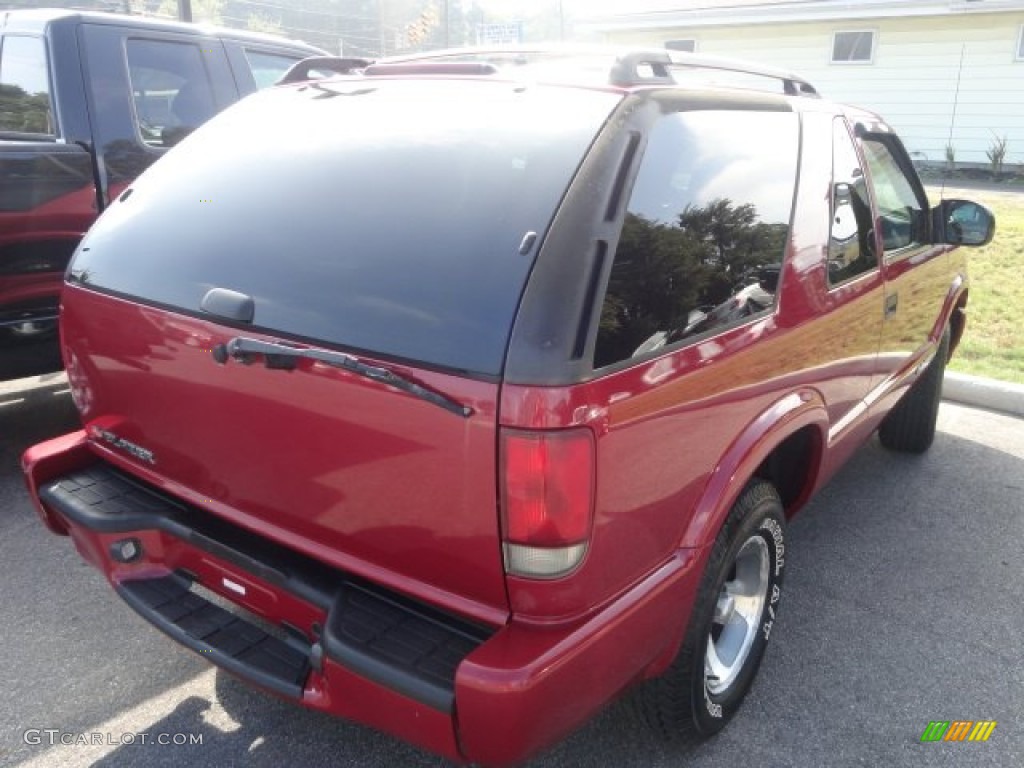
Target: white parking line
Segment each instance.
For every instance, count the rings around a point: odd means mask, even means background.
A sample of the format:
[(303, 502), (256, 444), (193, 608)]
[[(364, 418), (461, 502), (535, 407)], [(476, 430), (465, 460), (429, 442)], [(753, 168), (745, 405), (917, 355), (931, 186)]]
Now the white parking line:
[[(60, 765), (68, 768), (89, 767), (124, 745), (157, 745), (158, 736), (167, 737), (166, 742), (171, 748), (180, 743), (163, 722), (169, 718), (185, 699), (196, 697), (206, 700), (210, 705), (202, 714), (203, 731), (216, 730), (227, 734), (241, 727), (219, 703), (215, 694), (217, 668), (211, 668), (194, 678), (165, 691), (118, 715), (81, 733), (75, 733), (34, 728), (24, 732), (23, 738), (27, 744), (40, 746), (46, 750), (18, 764), (16, 768), (49, 768)], [(147, 734), (144, 743), (141, 734)], [(183, 734), (187, 738), (194, 734)]]

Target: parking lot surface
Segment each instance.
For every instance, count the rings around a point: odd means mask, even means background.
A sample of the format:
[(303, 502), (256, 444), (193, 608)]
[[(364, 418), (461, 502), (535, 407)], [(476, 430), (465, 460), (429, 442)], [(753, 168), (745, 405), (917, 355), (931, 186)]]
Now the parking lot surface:
[[(790, 526), (784, 605), (759, 677), (740, 714), (719, 737), (694, 749), (656, 743), (621, 704), (612, 706), (590, 724), (530, 764), (539, 768), (562, 766), (1024, 766), (1024, 421), (944, 402), (935, 445), (923, 458), (888, 454), (873, 438)], [(32, 511), (18, 468), (18, 456), (31, 443), (75, 428), (78, 422), (62, 375), (0, 385), (0, 635), (4, 661), (0, 666), (0, 766), (177, 766), (238, 765), (435, 766), (447, 763), (368, 729), (305, 710), (246, 687), (158, 633), (117, 599), (97, 572), (83, 564), (69, 541), (46, 532)], [(920, 743), (921, 734), (933, 720), (997, 721), (988, 742)]]

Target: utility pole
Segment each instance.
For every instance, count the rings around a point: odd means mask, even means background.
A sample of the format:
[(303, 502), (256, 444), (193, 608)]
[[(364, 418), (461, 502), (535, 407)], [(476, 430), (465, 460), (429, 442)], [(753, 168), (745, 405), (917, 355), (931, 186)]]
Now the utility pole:
[(450, 40), (450, 0), (444, 0), (444, 48), (446, 49), (451, 47)]
[(179, 15), (179, 19), (188, 22), (193, 22), (191, 0), (178, 0)]

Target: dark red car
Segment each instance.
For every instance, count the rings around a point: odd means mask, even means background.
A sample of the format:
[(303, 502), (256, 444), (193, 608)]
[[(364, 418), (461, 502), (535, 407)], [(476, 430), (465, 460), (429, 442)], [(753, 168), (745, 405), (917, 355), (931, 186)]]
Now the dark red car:
[[(471, 53), (369, 66), (360, 74), (270, 89), (219, 114), (131, 185), (88, 234), (70, 264), (61, 310), (63, 354), (84, 429), (29, 449), (23, 466), (41, 518), (54, 533), (65, 534), (134, 609), (161, 630), (224, 669), (298, 703), (370, 724), (451, 759), (507, 765), (549, 746), (636, 684), (638, 707), (662, 733), (714, 734), (735, 714), (760, 664), (784, 591), (787, 522), (873, 432), (896, 450), (924, 451), (932, 441), (944, 367), (963, 332), (968, 289), (962, 245), (984, 244), (995, 226), (987, 210), (968, 201), (929, 202), (898, 137), (877, 116), (829, 103), (795, 75), (660, 51), (550, 58), (525, 50), (515, 56)], [(707, 84), (707, 73), (742, 85)]]

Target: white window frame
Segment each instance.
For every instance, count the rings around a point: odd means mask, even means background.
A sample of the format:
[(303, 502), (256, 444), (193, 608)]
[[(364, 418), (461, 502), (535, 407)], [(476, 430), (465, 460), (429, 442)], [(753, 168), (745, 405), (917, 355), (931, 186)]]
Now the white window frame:
[(1017, 44), (1015, 54), (1015, 61), (1024, 61), (1024, 25), (1021, 25), (1019, 29)]
[[(874, 63), (875, 51), (877, 42), (878, 32), (876, 29), (863, 28), (865, 29), (841, 29), (833, 32), (829, 57), (830, 64), (837, 65), (844, 65), (859, 66), (870, 65)], [(871, 41), (869, 55), (867, 59), (850, 60), (846, 59), (839, 60), (835, 59), (836, 41), (838, 35), (848, 35), (850, 34), (869, 34)]]
[(692, 43), (692, 52), (694, 53), (698, 52), (698, 40), (695, 38), (676, 38), (674, 39), (665, 41), (664, 46), (666, 49), (675, 51), (686, 52), (682, 49), (676, 48), (671, 48), (669, 44), (676, 43)]

